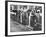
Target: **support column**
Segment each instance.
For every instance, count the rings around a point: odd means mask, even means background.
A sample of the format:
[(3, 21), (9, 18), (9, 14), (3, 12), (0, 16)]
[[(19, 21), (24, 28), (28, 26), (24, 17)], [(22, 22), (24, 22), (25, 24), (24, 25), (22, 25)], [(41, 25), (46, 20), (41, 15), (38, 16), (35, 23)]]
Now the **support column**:
[(20, 21), (22, 24), (22, 12), (20, 15)]
[(31, 27), (30, 23), (31, 17), (32, 15), (30, 11), (29, 19), (29, 23), (28, 27)]
[(28, 27), (30, 27), (30, 13), (29, 16), (29, 23)]

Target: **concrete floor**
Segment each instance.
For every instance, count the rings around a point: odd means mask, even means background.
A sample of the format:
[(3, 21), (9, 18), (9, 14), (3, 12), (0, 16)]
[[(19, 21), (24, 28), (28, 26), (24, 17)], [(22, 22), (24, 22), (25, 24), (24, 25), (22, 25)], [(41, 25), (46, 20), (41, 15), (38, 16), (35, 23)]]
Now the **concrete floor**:
[(32, 28), (30, 28), (27, 26), (20, 24), (17, 22), (16, 21), (10, 20), (10, 31), (12, 32), (16, 32), (27, 31), (32, 31)]

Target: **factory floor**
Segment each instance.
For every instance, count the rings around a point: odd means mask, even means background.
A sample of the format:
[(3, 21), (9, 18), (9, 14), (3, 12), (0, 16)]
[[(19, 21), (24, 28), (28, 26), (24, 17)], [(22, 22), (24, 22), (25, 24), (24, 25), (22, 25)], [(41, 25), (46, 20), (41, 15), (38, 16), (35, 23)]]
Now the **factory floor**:
[(29, 27), (25, 25), (23, 25), (15, 21), (14, 22), (11, 18), (10, 23), (10, 31), (13, 32), (19, 32), (28, 31), (32, 31), (33, 28), (31, 27)]

